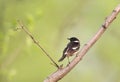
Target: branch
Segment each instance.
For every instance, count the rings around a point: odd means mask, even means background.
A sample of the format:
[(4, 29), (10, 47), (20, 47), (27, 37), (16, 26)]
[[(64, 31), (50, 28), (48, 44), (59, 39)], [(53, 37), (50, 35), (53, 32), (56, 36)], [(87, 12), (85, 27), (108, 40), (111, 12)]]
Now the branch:
[(90, 38), (92, 39), (86, 43), (83, 47), (79, 53), (78, 51), (77, 57), (75, 57), (69, 65), (63, 68), (59, 68), (58, 70), (47, 77), (44, 81), (45, 82), (56, 82), (61, 79), (73, 69), (81, 60), (87, 52), (96, 42), (106, 30), (108, 27), (113, 21), (116, 17), (120, 11), (120, 3), (113, 11), (111, 14), (111, 15), (108, 16), (105, 20), (105, 21), (98, 31), (93, 37), (94, 38)]
[(21, 26), (15, 30), (22, 29), (33, 41), (45, 54), (53, 63), (57, 68), (59, 68), (59, 64), (58, 66), (57, 64), (52, 58), (42, 47), (39, 43), (33, 36), (25, 27), (21, 21), (19, 20), (18, 19), (18, 24)]

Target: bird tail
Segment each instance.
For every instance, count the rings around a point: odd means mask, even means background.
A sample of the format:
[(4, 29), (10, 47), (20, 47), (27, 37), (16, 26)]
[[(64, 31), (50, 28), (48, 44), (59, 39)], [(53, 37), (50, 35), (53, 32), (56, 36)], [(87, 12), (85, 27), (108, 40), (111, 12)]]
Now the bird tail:
[(66, 56), (67, 55), (63, 55), (58, 61), (59, 62), (63, 61)]

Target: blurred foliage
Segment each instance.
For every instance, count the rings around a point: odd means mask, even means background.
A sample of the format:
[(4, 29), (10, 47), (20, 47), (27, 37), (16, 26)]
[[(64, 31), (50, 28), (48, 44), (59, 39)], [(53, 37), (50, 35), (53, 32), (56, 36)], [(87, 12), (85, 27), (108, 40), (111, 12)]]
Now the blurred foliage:
[[(0, 82), (42, 82), (48, 75), (56, 70), (56, 68), (50, 64), (51, 62), (44, 54), (22, 30), (15, 31), (15, 28), (18, 26), (17, 21), (18, 19), (23, 21), (24, 24), (27, 28), (39, 42), (43, 47), (52, 57), (56, 62), (61, 57), (62, 51), (68, 42), (66, 38), (73, 36), (79, 37), (82, 46), (94, 35), (104, 21), (105, 17), (109, 15), (113, 9), (113, 8), (117, 6), (120, 2), (119, 0), (103, 0), (105, 1), (99, 0), (62, 0), (0, 0)], [(84, 58), (67, 76), (63, 78), (60, 82), (115, 82), (120, 82), (120, 61), (119, 57), (120, 51), (119, 52), (120, 46), (120, 34), (119, 29), (120, 23), (120, 14), (115, 21), (111, 24), (109, 29), (105, 33), (99, 41), (94, 45)], [(65, 65), (67, 64), (67, 60), (62, 61), (59, 65), (63, 63)]]

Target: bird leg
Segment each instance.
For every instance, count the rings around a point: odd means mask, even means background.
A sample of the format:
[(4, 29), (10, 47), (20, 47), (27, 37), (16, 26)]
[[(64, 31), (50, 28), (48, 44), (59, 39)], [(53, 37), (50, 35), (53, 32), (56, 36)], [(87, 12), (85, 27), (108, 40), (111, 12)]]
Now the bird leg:
[(68, 61), (68, 64), (70, 64), (69, 57), (67, 57)]

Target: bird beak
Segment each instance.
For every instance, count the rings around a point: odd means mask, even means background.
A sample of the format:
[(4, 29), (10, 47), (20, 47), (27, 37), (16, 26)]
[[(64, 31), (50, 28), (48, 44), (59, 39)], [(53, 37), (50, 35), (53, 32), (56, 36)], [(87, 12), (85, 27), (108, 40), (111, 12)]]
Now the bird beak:
[(66, 38), (69, 40), (70, 40), (70, 38)]

